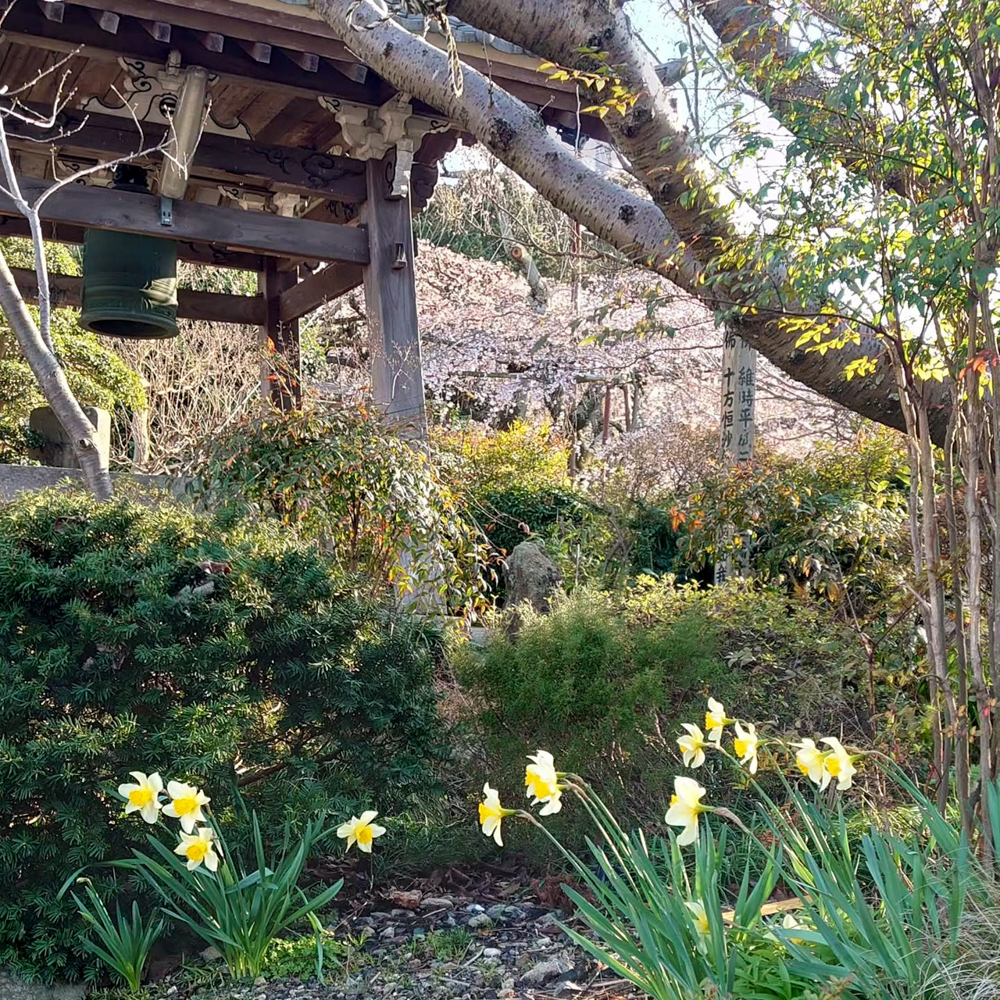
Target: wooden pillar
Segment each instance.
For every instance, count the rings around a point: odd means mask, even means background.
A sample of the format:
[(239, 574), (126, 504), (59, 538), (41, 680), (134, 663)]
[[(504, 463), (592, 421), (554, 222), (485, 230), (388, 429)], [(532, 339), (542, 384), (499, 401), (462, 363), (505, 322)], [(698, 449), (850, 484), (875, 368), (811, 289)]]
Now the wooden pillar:
[[(374, 401), (391, 419), (399, 423), (401, 432), (416, 437), (426, 437), (426, 419), (414, 271), (414, 244), (409, 193), (393, 196), (392, 190), (396, 169), (396, 153), (393, 149), (381, 160), (367, 161), (367, 198), (362, 211), (362, 220), (369, 230), (370, 262), (364, 269), (364, 288), (370, 335), (370, 350), (372, 362), (372, 389)], [(408, 193), (408, 184), (400, 184), (397, 189)]]
[(300, 333), (298, 319), (283, 322), (280, 317), (281, 294), (297, 283), (297, 267), (287, 271), (279, 271), (277, 258), (265, 257), (265, 271), (259, 273), (258, 284), (265, 301), (265, 324), (261, 329), (260, 341), (264, 354), (261, 364), (261, 395), (283, 413), (300, 407), (302, 403)]

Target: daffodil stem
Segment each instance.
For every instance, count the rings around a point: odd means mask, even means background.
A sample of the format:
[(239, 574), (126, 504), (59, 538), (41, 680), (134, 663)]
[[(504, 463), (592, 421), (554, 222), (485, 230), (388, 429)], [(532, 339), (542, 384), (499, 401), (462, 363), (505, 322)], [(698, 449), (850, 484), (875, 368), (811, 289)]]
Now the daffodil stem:
[[(617, 860), (622, 874), (626, 877), (634, 890), (639, 890), (629, 865), (623, 856), (623, 852), (631, 853), (632, 845), (614, 816), (590, 785), (577, 775), (568, 775), (567, 787), (577, 795)], [(617, 836), (617, 840), (609, 831), (609, 827)]]

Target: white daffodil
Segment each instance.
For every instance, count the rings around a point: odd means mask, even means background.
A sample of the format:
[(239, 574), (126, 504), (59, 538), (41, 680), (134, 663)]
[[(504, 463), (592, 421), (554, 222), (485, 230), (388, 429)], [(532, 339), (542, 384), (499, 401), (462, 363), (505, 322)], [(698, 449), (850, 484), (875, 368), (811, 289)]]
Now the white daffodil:
[(529, 755), (530, 764), (526, 766), (525, 776), (526, 796), (532, 800), (531, 805), (544, 804), (538, 815), (545, 816), (560, 812), (562, 789), (559, 784), (552, 754), (540, 749), (535, 755)]
[(705, 725), (708, 741), (717, 744), (721, 743), (724, 727), (734, 721), (726, 716), (724, 706), (714, 698), (708, 698), (708, 708), (705, 715)]
[(195, 786), (171, 780), (167, 785), (167, 792), (172, 801), (163, 810), (163, 815), (179, 819), (183, 830), (189, 834), (193, 834), (196, 824), (206, 822), (202, 807), (210, 802), (210, 798)]
[(350, 820), (342, 824), (337, 831), (337, 836), (347, 840), (346, 850), (350, 849), (353, 844), (357, 843), (359, 851), (371, 854), (373, 840), (386, 832), (385, 828), (372, 822), (379, 814), (373, 810), (367, 810), (359, 817), (352, 816)]
[(807, 776), (810, 780), (819, 786), (821, 790), (826, 788), (830, 780), (830, 775), (824, 770), (824, 753), (816, 745), (812, 739), (805, 738), (799, 743), (793, 743), (792, 746), (800, 748), (796, 754), (796, 763), (803, 775)]
[(692, 915), (694, 924), (699, 936), (698, 945), (700, 951), (705, 948), (705, 940), (711, 935), (711, 929), (704, 904), (700, 901), (686, 901), (685, 905)]
[(506, 809), (502, 807), (497, 790), (493, 789), (487, 781), (483, 788), (484, 800), (479, 805), (479, 821), (484, 835), (493, 838), (497, 845), (502, 847), (501, 824), (504, 817), (515, 814), (515, 810)]
[(119, 785), (118, 792), (127, 802), (125, 809), (126, 815), (138, 811), (143, 820), (149, 824), (153, 824), (157, 822), (159, 812), (162, 807), (159, 798), (163, 788), (163, 783), (159, 773), (154, 773), (148, 776), (142, 772), (134, 771), (129, 773), (135, 779), (135, 783)]
[(745, 730), (740, 721), (735, 721), (734, 751), (741, 763), (747, 766), (750, 773), (755, 774), (758, 768), (758, 738), (755, 727), (752, 723), (748, 723)]
[(680, 776), (674, 778), (674, 791), (669, 808), (665, 817), (665, 822), (671, 825), (684, 827), (677, 840), (678, 846), (686, 846), (694, 842), (698, 836), (698, 814), (709, 810), (699, 802), (707, 790), (691, 778)]
[(213, 831), (208, 827), (203, 826), (198, 828), (196, 834), (180, 833), (181, 842), (174, 848), (174, 853), (186, 858), (187, 862), (186, 867), (191, 872), (203, 864), (209, 871), (214, 872), (218, 869), (219, 861), (219, 856), (215, 847)]
[(693, 768), (700, 767), (706, 760), (705, 749), (708, 744), (702, 731), (698, 726), (690, 723), (681, 723), (687, 734), (678, 737), (677, 744), (681, 752), (684, 765)]
[(843, 791), (851, 787), (856, 770), (850, 756), (837, 738), (832, 737), (822, 739), (821, 742), (831, 748), (823, 757), (822, 766), (828, 782), (832, 779), (837, 781), (837, 789)]

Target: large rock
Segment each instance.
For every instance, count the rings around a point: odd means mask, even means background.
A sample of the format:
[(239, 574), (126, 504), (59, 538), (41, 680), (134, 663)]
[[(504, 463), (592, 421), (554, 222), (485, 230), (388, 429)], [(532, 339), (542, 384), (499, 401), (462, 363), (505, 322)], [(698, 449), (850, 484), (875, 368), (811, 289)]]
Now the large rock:
[(0, 968), (0, 999), (5, 1000), (82, 1000), (86, 991), (83, 984), (47, 986), (37, 983), (27, 983)]
[(544, 612), (549, 610), (552, 596), (561, 585), (562, 577), (557, 567), (538, 542), (524, 541), (514, 548), (507, 560), (507, 605), (512, 608), (526, 601), (535, 611)]

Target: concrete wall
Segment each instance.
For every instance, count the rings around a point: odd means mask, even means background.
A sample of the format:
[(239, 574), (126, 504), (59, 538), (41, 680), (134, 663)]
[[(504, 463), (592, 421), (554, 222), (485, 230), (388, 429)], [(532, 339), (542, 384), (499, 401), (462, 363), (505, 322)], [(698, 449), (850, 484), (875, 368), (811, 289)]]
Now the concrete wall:
[[(45, 489), (71, 481), (82, 484), (82, 474), (79, 470), (44, 466), (20, 466), (0, 464), (0, 501), (12, 499), (21, 493)], [(125, 478), (154, 488), (169, 490), (176, 495), (182, 495), (187, 481), (166, 476), (134, 475), (126, 473), (116, 474), (113, 478)]]

